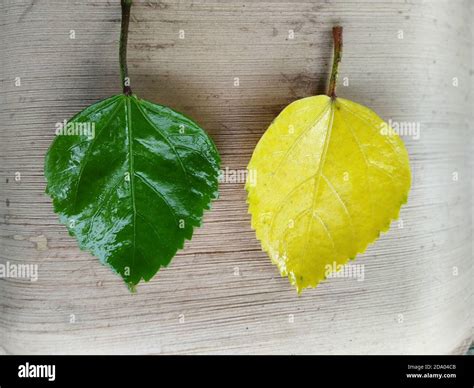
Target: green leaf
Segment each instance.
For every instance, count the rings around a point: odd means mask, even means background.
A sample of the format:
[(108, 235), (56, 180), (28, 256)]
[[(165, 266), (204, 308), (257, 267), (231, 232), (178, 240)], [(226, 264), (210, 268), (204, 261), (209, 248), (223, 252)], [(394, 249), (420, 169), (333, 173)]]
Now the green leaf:
[(167, 266), (177, 251), (183, 247), (185, 239), (191, 239), (194, 227), (200, 226), (204, 210), (210, 208), (210, 201), (217, 197), (218, 176), (220, 159), (214, 144), (203, 130), (189, 118), (167, 107), (148, 102), (133, 95), (129, 96), (121, 94), (99, 102), (87, 108), (72, 118), (58, 135), (47, 153), (45, 163), (45, 175), (48, 182), (46, 192), (52, 197), (55, 211), (59, 214), (61, 222), (67, 225), (70, 234), (76, 237), (81, 249), (89, 251), (120, 274), (132, 289), (142, 279), (149, 281), (162, 266)]

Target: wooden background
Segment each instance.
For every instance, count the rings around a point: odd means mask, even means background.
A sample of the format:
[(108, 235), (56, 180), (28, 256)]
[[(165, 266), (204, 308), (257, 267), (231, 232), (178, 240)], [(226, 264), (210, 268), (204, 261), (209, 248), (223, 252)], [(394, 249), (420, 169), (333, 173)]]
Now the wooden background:
[(121, 280), (89, 254), (81, 252), (53, 212), (50, 200), (44, 193), (43, 159), (54, 136), (54, 125), (100, 99), (119, 93), (118, 40), (120, 25), (120, 1), (4, 0), (0, 6), (0, 129), (0, 262), (39, 264), (39, 280), (0, 279), (0, 353), (292, 353), (347, 354), (422, 353), (464, 353), (472, 334), (472, 91), (472, 6), (469, 1), (136, 1), (133, 7), (129, 41), (129, 68), (134, 92), (143, 98), (172, 107), (194, 118), (210, 133), (222, 154), (223, 168), (244, 169), (255, 145), (272, 119), (289, 102), (308, 95), (324, 93), (331, 60), (331, 27), (337, 23), (344, 25), (345, 47), (340, 77), (348, 77), (350, 86), (339, 85), (339, 95), (369, 106), (386, 119), (421, 123), (421, 138), (403, 137), (410, 155), (414, 180), (408, 204), (402, 208), (403, 229), (397, 223), (355, 263), (365, 265), (365, 280), (333, 279), (298, 296), (287, 280), (281, 278), (261, 249), (250, 226), (243, 183), (222, 183), (221, 194), (193, 239), (169, 266), (131, 295)]

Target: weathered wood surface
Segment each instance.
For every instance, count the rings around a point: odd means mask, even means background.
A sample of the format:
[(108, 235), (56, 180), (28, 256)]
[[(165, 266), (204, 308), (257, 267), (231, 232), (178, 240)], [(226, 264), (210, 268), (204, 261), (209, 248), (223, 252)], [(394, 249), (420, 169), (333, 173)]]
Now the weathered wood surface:
[[(281, 108), (296, 98), (324, 92), (331, 58), (331, 27), (337, 22), (345, 27), (345, 48), (341, 69), (339, 95), (369, 106), (386, 119), (421, 123), (421, 138), (404, 137), (411, 159), (414, 180), (408, 204), (402, 209), (403, 229), (396, 224), (355, 263), (365, 264), (365, 280), (332, 279), (298, 297), (286, 279), (282, 279), (260, 248), (250, 227), (243, 183), (222, 183), (221, 197), (206, 216), (204, 225), (169, 266), (131, 295), (120, 279), (90, 255), (80, 251), (52, 211), (50, 200), (44, 193), (43, 157), (54, 136), (54, 125), (92, 103), (120, 91), (118, 67), (119, 1), (3, 1), (0, 7), (1, 70), (0, 143), (1, 158), (0, 223), (0, 262), (39, 264), (39, 280), (0, 279), (0, 348), (3, 353), (226, 353), (463, 353), (471, 337), (472, 283), (471, 183), (472, 93), (472, 6), (469, 1), (163, 1), (135, 2), (129, 36), (129, 67), (134, 91), (141, 97), (176, 108), (197, 120), (213, 137), (222, 155), (224, 168), (244, 169), (260, 136)], [(342, 86), (342, 77), (349, 77), (349, 87)], [(21, 86), (15, 86), (15, 77), (21, 77)], [(289, 39), (289, 30), (294, 30), (294, 39)]]

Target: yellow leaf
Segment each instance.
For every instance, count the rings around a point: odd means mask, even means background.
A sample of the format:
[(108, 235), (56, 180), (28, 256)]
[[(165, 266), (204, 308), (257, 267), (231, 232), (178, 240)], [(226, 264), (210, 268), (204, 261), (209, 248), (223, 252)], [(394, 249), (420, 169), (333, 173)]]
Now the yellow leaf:
[(401, 205), (406, 202), (411, 180), (408, 155), (402, 141), (394, 131), (370, 109), (348, 100), (320, 95), (295, 101), (285, 108), (273, 122), (258, 143), (248, 167), (256, 179), (247, 182), (249, 211), (252, 217), (252, 225), (263, 248), (278, 267), (282, 276), (287, 276), (300, 293), (305, 287), (315, 287), (327, 276), (329, 269), (346, 263), (360, 253), (384, 231), (388, 230), (391, 220), (397, 219)]

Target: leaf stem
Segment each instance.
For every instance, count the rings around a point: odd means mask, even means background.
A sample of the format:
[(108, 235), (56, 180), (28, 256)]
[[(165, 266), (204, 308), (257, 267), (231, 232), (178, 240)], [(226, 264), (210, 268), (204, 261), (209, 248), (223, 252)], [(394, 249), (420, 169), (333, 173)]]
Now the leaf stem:
[(130, 12), (132, 4), (132, 0), (121, 0), (122, 15), (119, 53), (120, 73), (123, 90), (123, 92), (126, 96), (133, 94), (130, 86), (130, 81), (128, 76), (127, 57), (127, 50), (128, 30), (129, 26)]
[(338, 74), (338, 67), (342, 57), (343, 39), (343, 26), (335, 26), (332, 30), (334, 46), (334, 54), (332, 70), (328, 88), (327, 95), (333, 99), (336, 98), (336, 86)]

